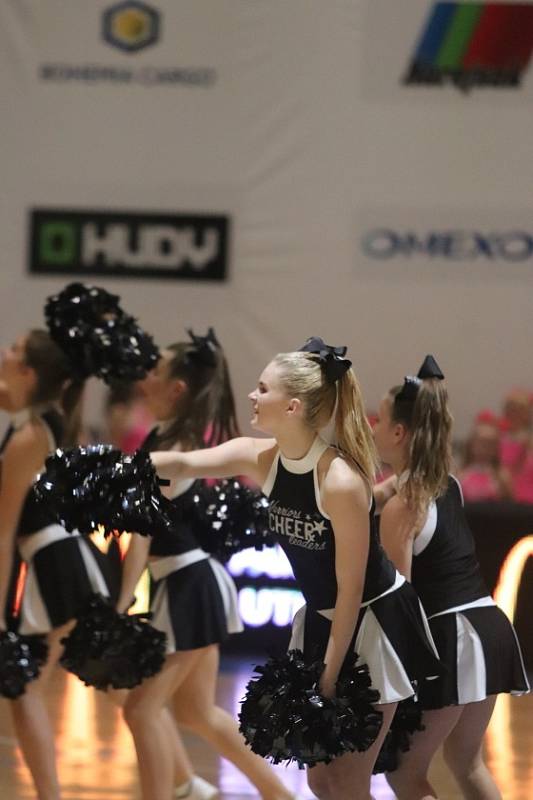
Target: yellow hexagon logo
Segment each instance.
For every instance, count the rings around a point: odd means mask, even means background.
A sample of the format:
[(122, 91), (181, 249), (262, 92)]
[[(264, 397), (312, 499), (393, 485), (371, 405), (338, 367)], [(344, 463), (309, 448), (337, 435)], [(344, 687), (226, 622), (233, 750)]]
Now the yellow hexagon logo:
[(103, 38), (108, 44), (130, 53), (136, 52), (158, 41), (160, 29), (160, 13), (143, 2), (135, 0), (127, 0), (110, 7), (103, 14)]

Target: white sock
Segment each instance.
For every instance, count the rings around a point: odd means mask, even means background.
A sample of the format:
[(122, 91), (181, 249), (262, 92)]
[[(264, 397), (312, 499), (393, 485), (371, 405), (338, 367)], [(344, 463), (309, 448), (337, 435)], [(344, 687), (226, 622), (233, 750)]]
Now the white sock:
[(190, 794), (192, 787), (192, 779), (176, 787), (175, 792), (175, 798), (186, 798)]
[(213, 798), (218, 796), (218, 788), (197, 775), (193, 775), (191, 780), (175, 788), (175, 798), (182, 798), (184, 799), (190, 797), (196, 800), (204, 800), (207, 798)]

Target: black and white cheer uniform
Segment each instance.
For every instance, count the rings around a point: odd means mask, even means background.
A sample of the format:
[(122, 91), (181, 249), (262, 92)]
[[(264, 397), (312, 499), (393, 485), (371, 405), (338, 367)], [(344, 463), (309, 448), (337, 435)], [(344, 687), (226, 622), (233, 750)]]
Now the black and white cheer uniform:
[[(321, 457), (330, 445), (318, 437), (304, 459), (290, 460), (277, 451), (263, 490), (270, 500), (269, 527), (290, 561), (296, 581), (307, 603), (295, 614), (289, 649), (301, 649), (306, 660), (324, 659), (337, 597), (334, 535), (330, 519), (321, 505), (317, 468)], [(412, 681), (435, 677), (441, 670), (424, 613), (415, 592), (389, 561), (379, 543), (374, 522), (373, 503), (370, 512), (370, 542), (363, 595), (352, 646), (369, 669), (373, 688), (379, 691), (381, 704), (395, 702), (414, 695)]]
[[(222, 564), (199, 547), (190, 517), (187, 510), (200, 482), (195, 480), (183, 480), (172, 487), (172, 516), (175, 522), (171, 532), (157, 534), (151, 538), (150, 549), (149, 572), (154, 583), (151, 594), (150, 610), (152, 614), (151, 625), (167, 634), (167, 653), (197, 649), (216, 643), (221, 643), (231, 634), (241, 632), (244, 628), (238, 612), (238, 600), (235, 584)], [(143, 444), (143, 450), (154, 449), (158, 429), (154, 428)]]
[(454, 477), (450, 476), (446, 493), (430, 505), (424, 526), (414, 541), (411, 580), (425, 609), (436, 646), (447, 671), (441, 680), (422, 684), (419, 695), (420, 701), (425, 708), (435, 708), (478, 701), (497, 693), (523, 694), (529, 691), (529, 685), (515, 631), (505, 614), (496, 605), (490, 596), (481, 574), (475, 551), (474, 541), (465, 516), (460, 485)]
[[(54, 522), (46, 506), (37, 502), (34, 492), (30, 487), (21, 512), (17, 532), (17, 549), (27, 568), (19, 615), (19, 633), (24, 634), (44, 634), (74, 618), (93, 591), (109, 597), (110, 592), (109, 581), (105, 573), (105, 559), (91, 542), (75, 532), (69, 533), (60, 525)], [(61, 415), (52, 408), (42, 412), (39, 416), (49, 437), (49, 451), (53, 452), (60, 444), (63, 434), (63, 423)], [(29, 421), (31, 412), (27, 408), (13, 416), (3, 444), (4, 449), (15, 431)]]

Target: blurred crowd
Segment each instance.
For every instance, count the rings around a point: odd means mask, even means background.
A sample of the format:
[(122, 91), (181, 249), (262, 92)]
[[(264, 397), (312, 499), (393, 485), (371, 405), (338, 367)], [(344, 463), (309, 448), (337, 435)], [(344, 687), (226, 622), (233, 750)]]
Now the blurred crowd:
[(504, 399), (502, 410), (499, 414), (487, 409), (480, 411), (477, 415), (469, 435), (463, 447), (462, 464), (458, 474), (466, 502), (476, 502), (510, 500), (520, 503), (533, 503), (533, 432), (532, 428), (533, 406), (533, 394), (525, 389), (513, 389)]

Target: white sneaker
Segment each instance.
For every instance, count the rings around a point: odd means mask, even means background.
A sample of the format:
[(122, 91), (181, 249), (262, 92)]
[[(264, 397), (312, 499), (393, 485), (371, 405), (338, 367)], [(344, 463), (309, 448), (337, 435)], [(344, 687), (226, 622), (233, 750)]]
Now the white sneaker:
[(194, 775), (189, 784), (184, 788), (176, 789), (175, 798), (179, 798), (185, 800), (212, 800), (220, 795), (217, 787), (211, 784), (199, 776)]

